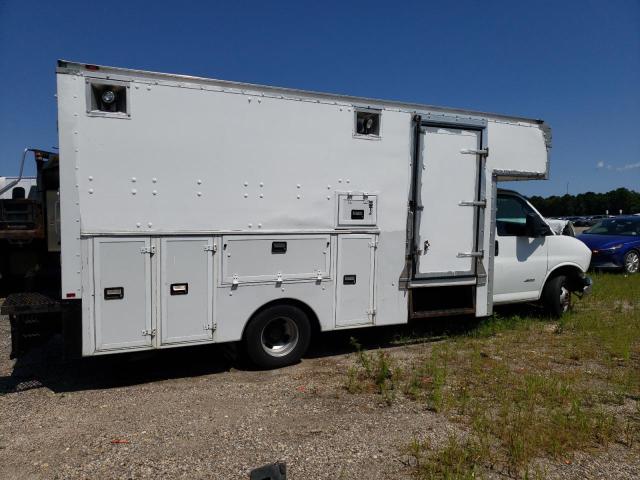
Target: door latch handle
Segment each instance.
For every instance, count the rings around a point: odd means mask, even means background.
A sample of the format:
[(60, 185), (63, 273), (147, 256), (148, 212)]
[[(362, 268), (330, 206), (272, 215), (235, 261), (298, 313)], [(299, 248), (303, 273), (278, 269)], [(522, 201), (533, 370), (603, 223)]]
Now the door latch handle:
[(498, 240), (495, 240), (494, 256), (498, 256), (499, 252), (499, 244)]

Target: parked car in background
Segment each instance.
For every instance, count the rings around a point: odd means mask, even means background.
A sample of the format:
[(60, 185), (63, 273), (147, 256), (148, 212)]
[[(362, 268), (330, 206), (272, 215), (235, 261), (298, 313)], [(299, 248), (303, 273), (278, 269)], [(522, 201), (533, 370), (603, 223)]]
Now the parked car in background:
[(589, 223), (587, 218), (585, 217), (576, 217), (576, 219), (572, 221), (575, 227), (582, 227), (589, 226)]
[(603, 219), (577, 237), (587, 245), (592, 251), (591, 268), (604, 269), (622, 269), (627, 273), (638, 273), (640, 266), (640, 216), (619, 216), (617, 217)]

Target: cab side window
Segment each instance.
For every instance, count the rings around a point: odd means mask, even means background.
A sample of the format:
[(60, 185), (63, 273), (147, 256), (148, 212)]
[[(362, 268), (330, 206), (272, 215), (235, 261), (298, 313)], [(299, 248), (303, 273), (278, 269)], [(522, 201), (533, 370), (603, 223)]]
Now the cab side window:
[(500, 236), (527, 236), (526, 223), (527, 213), (534, 213), (527, 204), (517, 197), (509, 195), (498, 195), (496, 219), (497, 233)]

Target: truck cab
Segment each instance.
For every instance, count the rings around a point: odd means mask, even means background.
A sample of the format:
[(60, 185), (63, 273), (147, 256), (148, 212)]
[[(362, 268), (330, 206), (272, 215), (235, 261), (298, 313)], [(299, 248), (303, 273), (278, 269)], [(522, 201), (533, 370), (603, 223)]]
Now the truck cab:
[(559, 315), (570, 307), (571, 291), (585, 292), (591, 289), (591, 281), (585, 274), (591, 260), (591, 251), (581, 242), (573, 237), (555, 234), (542, 216), (522, 195), (510, 190), (499, 190), (497, 197), (495, 242), (494, 249), (494, 278), (493, 301), (495, 305), (531, 301), (540, 301), (550, 314)]

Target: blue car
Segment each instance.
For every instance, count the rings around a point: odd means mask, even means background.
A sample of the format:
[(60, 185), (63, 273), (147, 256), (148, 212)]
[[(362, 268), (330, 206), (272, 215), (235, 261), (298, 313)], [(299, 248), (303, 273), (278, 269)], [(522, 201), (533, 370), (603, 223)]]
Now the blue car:
[(592, 251), (591, 268), (600, 269), (622, 269), (627, 273), (637, 273), (640, 268), (640, 216), (619, 216), (619, 217), (603, 219), (577, 237), (587, 245)]

